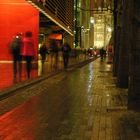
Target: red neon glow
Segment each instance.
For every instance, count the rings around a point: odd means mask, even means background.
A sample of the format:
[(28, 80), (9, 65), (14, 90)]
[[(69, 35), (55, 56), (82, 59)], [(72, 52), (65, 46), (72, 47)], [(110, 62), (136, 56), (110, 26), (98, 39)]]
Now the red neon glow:
[(0, 3), (0, 29), (1, 33), (0, 34), (0, 50), (1, 54), (0, 55), (0, 60), (11, 60), (12, 58), (8, 46), (9, 48), (9, 44), (12, 38), (16, 33), (21, 32), (23, 33), (29, 30), (33, 32), (34, 42), (36, 50), (36, 54), (37, 53), (38, 43), (38, 39), (39, 17), (39, 13), (37, 9), (36, 9), (27, 2), (28, 1), (22, 0), (1, 0)]
[(62, 34), (50, 34), (49, 37), (49, 39), (62, 40)]

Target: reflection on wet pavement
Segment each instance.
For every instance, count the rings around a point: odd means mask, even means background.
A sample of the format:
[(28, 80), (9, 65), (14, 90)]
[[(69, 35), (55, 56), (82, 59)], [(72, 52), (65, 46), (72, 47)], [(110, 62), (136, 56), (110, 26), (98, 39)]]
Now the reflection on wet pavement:
[[(90, 111), (92, 104), (92, 96), (93, 90), (92, 92), (93, 83), (92, 85), (93, 79), (93, 65), (92, 63), (82, 68), (72, 71), (66, 72), (62, 74), (57, 77), (52, 79), (53, 81), (50, 80), (50, 84), (48, 81), (44, 81), (44, 83), (36, 85), (31, 88), (21, 92), (21, 96), (23, 92), (24, 92), (24, 96), (28, 96), (29, 93), (33, 94), (33, 97), (29, 97), (25, 99), (22, 104), (16, 103), (20, 105), (11, 110), (0, 117), (0, 140), (47, 140), (77, 140), (83, 137), (85, 128), (86, 128)], [(12, 98), (7, 100), (7, 102), (13, 102), (16, 100), (20, 100), (19, 94)]]
[[(15, 81), (13, 78), (13, 65), (12, 61), (7, 62), (3, 61), (4, 62), (0, 62), (0, 68), (1, 78), (0, 87), (0, 91), (7, 88), (11, 87), (18, 83), (20, 83), (24, 81), (28, 80), (26, 70), (26, 66), (24, 61), (22, 64), (22, 73), (21, 77), (19, 77), (19, 73), (17, 73), (17, 76)], [(31, 78), (32, 79), (42, 75), (47, 74), (54, 71), (58, 70), (63, 69), (63, 65), (62, 56), (61, 52), (59, 52), (59, 59), (57, 63), (57, 67), (51, 63), (55, 60), (51, 61), (53, 60), (50, 60), (55, 58), (51, 58), (51, 55), (48, 55), (46, 60), (44, 64), (43, 71), (42, 68), (41, 60), (38, 60), (38, 62), (35, 62), (35, 61), (32, 63)], [(78, 63), (84, 61), (89, 58), (84, 59), (86, 58), (84, 57), (82, 53), (79, 58), (80, 59), (76, 59), (72, 57), (71, 57), (69, 61), (69, 65)]]
[(70, 69), (52, 77), (35, 85), (30, 86), (20, 90), (13, 96), (0, 102), (0, 140), (127, 140), (129, 137), (129, 129), (125, 131), (128, 133), (124, 133), (124, 128), (120, 123), (119, 118), (126, 112), (127, 98), (127, 89), (120, 89), (115, 87), (116, 78), (112, 77), (111, 70), (111, 64), (104, 62), (100, 62), (100, 59), (97, 60), (81, 68)]

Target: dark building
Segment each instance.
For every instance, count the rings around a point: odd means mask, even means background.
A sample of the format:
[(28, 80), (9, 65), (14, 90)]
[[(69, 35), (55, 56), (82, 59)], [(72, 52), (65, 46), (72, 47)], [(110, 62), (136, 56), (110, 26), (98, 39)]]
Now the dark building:
[(114, 76), (117, 76), (117, 86), (123, 88), (128, 88), (128, 108), (133, 109), (140, 106), (140, 1), (138, 0), (123, 0), (125, 1), (119, 0), (114, 0), (114, 31), (115, 35), (114, 46), (114, 71), (113, 69)]

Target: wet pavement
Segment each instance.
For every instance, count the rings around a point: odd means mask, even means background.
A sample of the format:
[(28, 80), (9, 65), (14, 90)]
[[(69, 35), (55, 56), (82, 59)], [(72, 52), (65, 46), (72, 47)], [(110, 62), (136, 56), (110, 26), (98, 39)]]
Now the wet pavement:
[[(16, 94), (4, 100), (0, 101), (0, 140), (139, 140), (138, 129), (136, 134), (131, 128), (132, 124), (133, 123), (129, 123), (133, 120), (134, 112), (127, 111), (127, 89), (120, 89), (115, 87), (116, 78), (112, 76), (112, 65), (106, 61), (101, 62), (100, 59), (98, 59), (82, 67), (71, 68), (56, 75), (31, 86), (27, 87), (23, 89), (19, 89)], [(138, 119), (139, 115), (135, 113)], [(136, 120), (135, 122), (140, 120), (135, 118)]]
[[(13, 65), (12, 61), (0, 61), (0, 71), (1, 75), (0, 90), (1, 91), (7, 88), (15, 86), (17, 84), (28, 80), (26, 72), (26, 66), (24, 61), (23, 60), (22, 67), (22, 74), (20, 78), (18, 72), (16, 78), (16, 83), (15, 80), (13, 78)], [(38, 62), (33, 62), (32, 65), (31, 76), (31, 80), (38, 77), (43, 75), (44, 74), (46, 74), (57, 71), (58, 70), (62, 70), (63, 68), (63, 64), (62, 55), (60, 51), (59, 53), (57, 63), (57, 67), (56, 65), (55, 58), (50, 55), (48, 55), (42, 70), (42, 66), (40, 58), (40, 56)], [(70, 57), (69, 65), (77, 64), (78, 63), (84, 61), (88, 59), (88, 56), (84, 57), (86, 56), (84, 54), (80, 54), (76, 59), (74, 57)], [(42, 72), (43, 69), (43, 73)]]

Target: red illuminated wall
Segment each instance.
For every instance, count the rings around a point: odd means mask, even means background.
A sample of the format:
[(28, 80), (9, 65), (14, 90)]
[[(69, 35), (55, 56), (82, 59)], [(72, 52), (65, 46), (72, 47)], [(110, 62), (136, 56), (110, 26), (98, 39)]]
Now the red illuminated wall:
[(50, 34), (48, 38), (51, 39), (62, 40), (62, 34)]
[(25, 33), (25, 31), (29, 30), (33, 32), (34, 41), (36, 50), (37, 53), (38, 41), (38, 37), (39, 19), (39, 13), (37, 9), (36, 9), (27, 2), (24, 0), (0, 0), (0, 61), (3, 60), (10, 60), (12, 59), (8, 46), (9, 43), (12, 38), (16, 33), (21, 32)]

